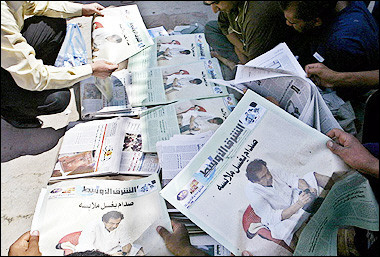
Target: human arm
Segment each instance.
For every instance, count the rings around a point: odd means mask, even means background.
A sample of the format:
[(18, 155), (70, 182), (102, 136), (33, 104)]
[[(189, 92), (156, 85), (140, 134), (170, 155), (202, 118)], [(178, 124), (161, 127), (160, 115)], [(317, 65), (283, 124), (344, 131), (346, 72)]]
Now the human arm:
[(236, 55), (237, 55), (239, 60), (241, 64), (246, 64), (248, 61), (248, 54), (244, 49), (244, 45), (239, 37), (237, 33), (233, 32), (226, 35), (227, 38), (234, 47)]
[(281, 214), (281, 219), (284, 220), (288, 219), (293, 215), (311, 200), (310, 194), (306, 193), (307, 192), (302, 192), (299, 196), (299, 197), (296, 203), (295, 203), (289, 207), (283, 210)]
[(94, 14), (101, 15), (99, 16), (104, 16), (101, 12), (104, 8), (103, 6), (98, 3), (93, 3), (89, 4), (83, 4), (82, 9), (82, 15), (85, 16), (92, 16)]
[(326, 135), (334, 140), (327, 141), (327, 147), (334, 153), (341, 157), (346, 164), (364, 174), (370, 175), (376, 178), (379, 178), (379, 159), (375, 157), (361, 144), (359, 140), (352, 135), (343, 131), (339, 129), (333, 129), (326, 134)]
[(171, 233), (163, 227), (158, 226), (156, 230), (163, 239), (168, 250), (177, 256), (208, 256), (208, 254), (199, 249), (198, 249), (191, 245), (189, 235), (185, 225), (174, 220), (172, 220), (171, 223), (173, 229), (173, 233)]
[(21, 33), (18, 19), (24, 18), (16, 13), (17, 9), (22, 7), (13, 6), (3, 1), (1, 4), (1, 15), (2, 19), (1, 34), (1, 67), (10, 72), (17, 85), (27, 90), (36, 91), (40, 91), (50, 89), (58, 89), (67, 88), (82, 80), (90, 77), (94, 71), (96, 75), (99, 70), (106, 70), (110, 67), (102, 65), (97, 65), (94, 70), (90, 64), (73, 67), (56, 67), (43, 64), (42, 60), (36, 58), (36, 53), (33, 47), (29, 45)]
[(39, 250), (39, 235), (38, 231), (33, 231), (31, 234), (29, 230), (21, 236), (11, 245), (9, 249), (8, 256), (40, 256), (42, 255), (40, 251)]
[(379, 70), (366, 71), (354, 72), (337, 72), (329, 68), (325, 65), (321, 63), (313, 63), (305, 66), (305, 70), (307, 74), (307, 77), (311, 78), (317, 85), (328, 88), (339, 87), (352, 87), (375, 88), (379, 85)]

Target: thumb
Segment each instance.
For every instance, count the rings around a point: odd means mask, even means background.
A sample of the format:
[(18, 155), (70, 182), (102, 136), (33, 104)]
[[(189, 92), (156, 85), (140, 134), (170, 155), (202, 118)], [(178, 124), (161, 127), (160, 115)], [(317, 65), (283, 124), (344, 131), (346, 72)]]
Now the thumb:
[(29, 235), (31, 235), (29, 241), (29, 248), (33, 248), (34, 247), (38, 248), (39, 240), (39, 233), (38, 231), (34, 231)]
[(342, 148), (342, 146), (341, 146), (335, 142), (331, 140), (327, 142), (327, 147), (334, 153), (339, 155), (340, 152)]
[(168, 230), (161, 226), (158, 226), (156, 229), (160, 236), (165, 240), (170, 234), (170, 232)]

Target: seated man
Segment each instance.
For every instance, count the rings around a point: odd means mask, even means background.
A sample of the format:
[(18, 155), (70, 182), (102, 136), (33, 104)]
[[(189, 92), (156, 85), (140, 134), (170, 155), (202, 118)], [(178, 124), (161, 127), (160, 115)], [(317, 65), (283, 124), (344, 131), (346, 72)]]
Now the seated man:
[[(36, 116), (62, 112), (68, 106), (70, 99), (70, 92), (67, 88), (84, 79), (88, 78), (92, 75), (103, 79), (109, 76), (119, 66), (103, 61), (99, 61), (89, 64), (76, 67), (53, 67), (66, 33), (66, 18), (84, 15), (89, 16), (99, 13), (104, 7), (97, 3), (89, 4), (82, 4), (62, 1), (54, 2), (37, 2), (1, 1), (1, 8), (1, 88), (1, 116), (13, 126), (19, 128), (36, 128), (41, 127), (42, 123)], [(24, 21), (25, 16), (31, 16)]]
[(293, 235), (307, 218), (311, 212), (315, 212), (318, 206), (313, 206), (314, 201), (321, 193), (321, 188), (327, 188), (330, 177), (313, 172), (308, 173), (302, 179), (294, 174), (281, 172), (277, 170), (269, 170), (266, 162), (260, 159), (256, 159), (249, 163), (246, 170), (246, 176), (249, 181), (246, 190), (247, 197), (250, 201), (253, 210), (261, 219), (261, 223), (267, 227), (271, 231), (273, 238), (284, 240), (287, 245), (290, 245)]
[(206, 5), (210, 5), (214, 13), (220, 12), (218, 17), (218, 21), (211, 21), (206, 24), (205, 29), (205, 36), (208, 43), (215, 51), (214, 56), (220, 59), (223, 76), (225, 80), (234, 79), (236, 70), (231, 71), (237, 63), (244, 64), (250, 60), (270, 50), (278, 44), (285, 41), (288, 42), (292, 37), (293, 31), (288, 29), (283, 23), (281, 10), (276, 1), (202, 1)]
[[(298, 45), (292, 49), (294, 54), (300, 57), (298, 60), (302, 66), (313, 63), (317, 61), (324, 64), (331, 69), (338, 72), (351, 72), (375, 70), (379, 70), (379, 32), (377, 23), (369, 11), (363, 1), (280, 1), (280, 5), (283, 10), (287, 25), (292, 27), (299, 33)], [(340, 87), (334, 89), (343, 100), (351, 103), (357, 116), (363, 111), (364, 103), (367, 98), (368, 89), (350, 87), (352, 88)], [(355, 126), (360, 131), (362, 120), (359, 120)], [(324, 93), (331, 92), (331, 89), (322, 91), (322, 97)]]

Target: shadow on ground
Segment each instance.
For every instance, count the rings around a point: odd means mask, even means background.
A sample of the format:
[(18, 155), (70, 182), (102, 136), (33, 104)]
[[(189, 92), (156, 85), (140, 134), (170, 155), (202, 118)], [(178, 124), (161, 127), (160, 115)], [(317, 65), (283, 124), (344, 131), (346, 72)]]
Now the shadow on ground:
[(6, 120), (1, 119), (1, 163), (9, 161), (21, 156), (30, 155), (37, 155), (47, 151), (55, 147), (60, 139), (65, 133), (65, 127), (57, 130), (50, 128), (21, 129), (15, 128), (5, 121)]

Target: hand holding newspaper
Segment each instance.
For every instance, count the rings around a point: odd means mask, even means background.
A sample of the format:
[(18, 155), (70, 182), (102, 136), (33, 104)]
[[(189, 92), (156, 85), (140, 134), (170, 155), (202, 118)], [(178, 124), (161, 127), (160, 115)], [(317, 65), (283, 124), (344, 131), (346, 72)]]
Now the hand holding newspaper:
[(163, 240), (155, 230), (158, 225), (162, 226), (172, 232), (171, 225), (164, 200), (159, 196), (160, 184), (158, 174), (153, 174), (152, 176), (140, 179), (127, 181), (88, 179), (71, 180), (57, 183), (46, 188), (38, 201), (36, 210), (33, 220), (32, 230), (40, 230), (39, 246), (41, 253), (48, 256), (56, 256), (89, 250), (97, 250), (112, 255), (172, 255), (167, 249)]
[(310, 215), (315, 212), (331, 186), (333, 174), (344, 174), (351, 169), (325, 146), (329, 138), (294, 117), (277, 106), (251, 91), (247, 92), (227, 119), (190, 163), (160, 192), (163, 197), (198, 226), (233, 253), (239, 256), (245, 249), (256, 255), (291, 255), (294, 250), (295, 241), (293, 236)]
[[(285, 43), (281, 43), (270, 51), (252, 60), (245, 65), (238, 65), (235, 81), (209, 80), (215, 83), (219, 83), (235, 89), (241, 93), (245, 93), (249, 88), (263, 97), (272, 97), (278, 102), (280, 107), (307, 124), (325, 134), (333, 128), (342, 128), (334, 117), (318, 89), (310, 79), (306, 78), (306, 74), (290, 50)], [(334, 100), (340, 102), (336, 104), (341, 104), (341, 99), (335, 95)]]

